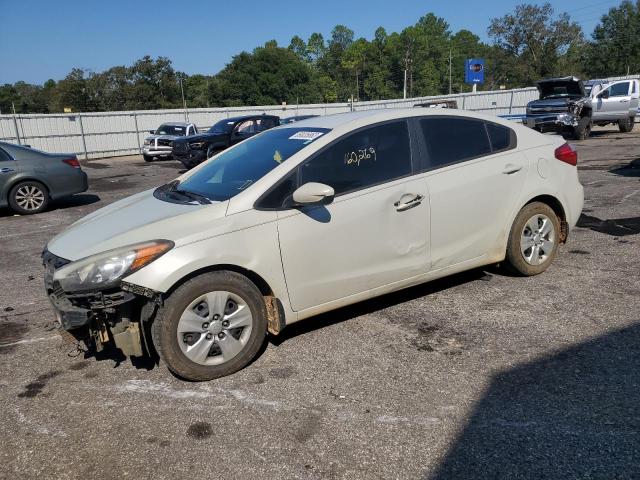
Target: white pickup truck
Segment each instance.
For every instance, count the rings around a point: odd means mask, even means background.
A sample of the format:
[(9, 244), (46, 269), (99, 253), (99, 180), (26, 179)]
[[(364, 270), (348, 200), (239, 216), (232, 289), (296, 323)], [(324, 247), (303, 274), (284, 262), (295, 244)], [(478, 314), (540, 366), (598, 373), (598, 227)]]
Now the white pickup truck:
[(629, 80), (621, 80), (608, 83), (603, 81), (593, 80), (585, 83), (585, 89), (591, 100), (592, 112), (592, 124), (597, 125), (618, 124), (619, 128), (621, 132), (629, 132), (634, 128), (635, 119), (638, 114), (640, 91), (640, 82), (636, 79)]

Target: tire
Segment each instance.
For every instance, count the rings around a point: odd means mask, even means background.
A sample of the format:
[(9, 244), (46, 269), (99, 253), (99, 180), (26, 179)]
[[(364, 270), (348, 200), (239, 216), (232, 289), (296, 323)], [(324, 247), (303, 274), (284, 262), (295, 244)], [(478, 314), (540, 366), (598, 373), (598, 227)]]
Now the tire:
[(633, 130), (635, 122), (635, 118), (633, 117), (627, 117), (629, 118), (619, 120), (618, 123), (619, 128), (620, 132), (625, 133), (631, 132)]
[[(539, 274), (545, 271), (556, 257), (561, 233), (560, 222), (554, 211), (546, 204), (539, 202), (534, 202), (527, 205), (520, 210), (512, 226), (508, 242), (506, 256), (507, 265), (514, 273), (524, 276), (531, 276)], [(541, 226), (544, 230), (541, 236), (535, 233), (536, 229), (534, 225)], [(531, 247), (526, 248), (524, 241), (533, 243)], [(549, 224), (544, 224), (544, 219), (548, 220)], [(547, 247), (551, 251), (546, 251)]]
[(47, 189), (42, 183), (35, 181), (25, 181), (17, 184), (12, 188), (9, 194), (9, 204), (12, 210), (22, 215), (36, 214), (45, 210), (49, 202), (49, 194)]
[[(249, 364), (259, 352), (266, 338), (267, 324), (267, 314), (264, 299), (257, 287), (245, 277), (235, 272), (221, 271), (204, 274), (187, 281), (170, 294), (158, 312), (151, 328), (154, 345), (160, 357), (170, 371), (182, 378), (194, 381), (206, 381), (232, 374)], [(234, 329), (233, 324), (243, 323), (240, 327)], [(210, 308), (209, 303), (216, 305)]]
[(144, 161), (147, 162), (152, 162), (154, 158), (153, 156), (145, 155), (143, 154)]
[(208, 160), (208, 159), (222, 151), (222, 149), (211, 146), (209, 146), (207, 150), (206, 159), (202, 161), (204, 161)]
[(590, 134), (591, 130), (591, 117), (581, 117), (579, 121), (578, 126), (574, 128), (574, 138), (577, 140), (584, 140), (588, 138)]

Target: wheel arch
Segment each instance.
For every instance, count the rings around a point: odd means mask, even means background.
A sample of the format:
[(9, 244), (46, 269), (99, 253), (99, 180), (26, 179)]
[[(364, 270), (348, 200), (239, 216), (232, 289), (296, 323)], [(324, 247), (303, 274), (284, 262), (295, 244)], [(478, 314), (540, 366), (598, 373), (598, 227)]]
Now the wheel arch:
[(558, 198), (549, 194), (543, 194), (532, 198), (524, 204), (521, 208), (532, 203), (537, 202), (543, 203), (549, 206), (559, 218), (561, 227), (560, 238), (560, 242), (563, 243), (566, 241), (568, 233), (568, 227), (566, 213), (564, 207)]
[(264, 296), (275, 296), (274, 291), (264, 278), (257, 273), (253, 271), (237, 265), (229, 264), (216, 264), (197, 269), (185, 275), (176, 281), (162, 296), (169, 296), (174, 290), (187, 281), (202, 274), (220, 271), (231, 271), (243, 275), (255, 285), (262, 294)]
[(47, 191), (47, 195), (51, 198), (51, 187), (47, 182), (40, 178), (30, 175), (20, 176), (13, 179), (8, 182), (5, 188), (5, 192), (6, 198), (4, 199), (8, 200), (10, 193), (17, 184), (30, 181), (36, 182), (41, 184), (45, 187)]

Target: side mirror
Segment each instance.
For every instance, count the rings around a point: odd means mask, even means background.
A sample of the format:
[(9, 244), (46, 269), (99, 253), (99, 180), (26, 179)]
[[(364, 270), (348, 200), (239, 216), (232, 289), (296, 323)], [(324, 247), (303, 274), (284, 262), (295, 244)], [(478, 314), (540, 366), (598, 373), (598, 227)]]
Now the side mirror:
[(149, 133), (151, 134), (155, 134), (155, 130), (150, 130)]
[(294, 204), (299, 206), (312, 205), (322, 205), (332, 203), (335, 194), (333, 188), (324, 184), (314, 182), (310, 182), (303, 185), (294, 191), (292, 196)]
[(610, 95), (610, 93), (608, 89), (607, 89), (599, 96), (604, 99), (608, 99)]

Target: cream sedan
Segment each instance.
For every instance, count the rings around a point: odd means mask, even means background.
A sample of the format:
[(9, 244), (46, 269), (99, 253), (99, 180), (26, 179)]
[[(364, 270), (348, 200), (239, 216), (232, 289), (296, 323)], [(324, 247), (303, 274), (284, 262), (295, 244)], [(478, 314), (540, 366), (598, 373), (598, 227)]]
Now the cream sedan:
[(232, 373), (247, 365), (258, 353), (268, 332), (276, 336), (287, 325), (342, 306), (483, 265), (502, 263), (521, 275), (536, 275), (548, 268), (579, 217), (583, 203), (583, 189), (578, 180), (576, 150), (557, 139), (495, 117), (454, 110), (403, 109), (359, 112), (314, 118), (264, 132), (225, 151), (168, 184), (119, 201), (80, 220), (49, 242), (44, 254), (46, 292), (63, 327), (95, 348), (112, 347), (132, 356), (157, 355), (176, 375), (193, 380), (208, 380)]

